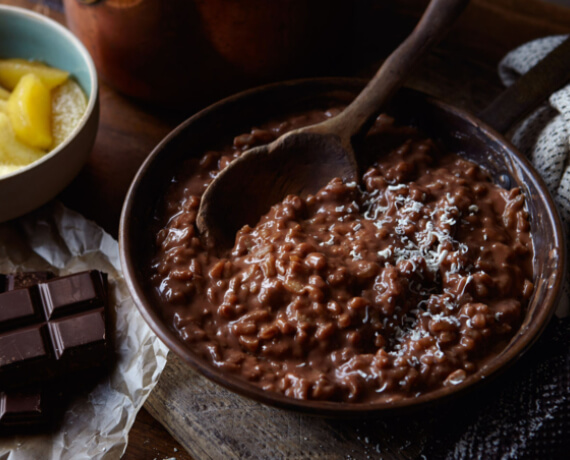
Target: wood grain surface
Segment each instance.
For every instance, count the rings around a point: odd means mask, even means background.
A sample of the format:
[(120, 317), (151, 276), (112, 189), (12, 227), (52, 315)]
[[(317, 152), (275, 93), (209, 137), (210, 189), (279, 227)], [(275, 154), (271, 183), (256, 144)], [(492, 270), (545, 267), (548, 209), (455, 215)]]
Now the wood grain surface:
[(148, 411), (164, 425), (186, 448), (195, 459), (294, 459), (337, 460), (349, 458), (360, 459), (372, 458), (399, 459), (417, 458), (421, 451), (421, 444), (409, 442), (418, 436), (410, 437), (403, 427), (407, 422), (403, 419), (360, 421), (345, 421), (331, 420), (274, 409), (226, 391), (190, 370), (178, 357), (172, 356), (159, 384), (146, 405)]
[[(409, 459), (418, 457), (425, 439), (438, 435), (437, 430), (427, 428), (434, 421), (431, 417), (351, 422), (332, 421), (294, 414), (266, 407), (232, 394), (199, 376), (171, 354), (158, 385), (131, 430), (129, 445), (123, 459), (131, 460), (258, 458), (359, 458)], [(545, 35), (570, 32), (570, 10), (538, 0), (473, 0), (465, 16), (439, 51), (431, 55), (411, 80), (411, 86), (477, 112), (486, 106), (502, 89), (496, 75), (496, 64), (506, 51), (528, 40)], [(120, 212), (126, 191), (140, 164), (156, 144), (177, 124), (198, 108), (192, 106), (182, 113), (167, 112), (139, 104), (120, 95), (102, 83), (101, 88), (101, 122), (95, 146), (86, 166), (78, 177), (60, 196), (64, 203), (94, 220), (113, 235), (117, 235)], [(380, 60), (408, 31), (428, 0), (359, 0), (352, 30), (353, 51), (352, 62), (343, 75), (371, 76)], [(64, 18), (56, 0), (0, 0), (0, 3), (30, 8), (63, 22)]]

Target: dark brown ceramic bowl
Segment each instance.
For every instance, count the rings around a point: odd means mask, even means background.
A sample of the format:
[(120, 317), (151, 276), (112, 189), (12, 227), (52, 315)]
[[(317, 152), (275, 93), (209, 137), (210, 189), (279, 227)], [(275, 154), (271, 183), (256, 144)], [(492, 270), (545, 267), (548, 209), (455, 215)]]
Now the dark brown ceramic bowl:
[(120, 230), (120, 251), (122, 264), (129, 289), (142, 315), (160, 339), (194, 369), (230, 390), (273, 406), (326, 416), (357, 416), (385, 414), (420, 408), (449, 399), (502, 370), (521, 356), (537, 339), (549, 321), (557, 304), (565, 271), (565, 257), (563, 232), (555, 206), (543, 182), (525, 158), (499, 134), (466, 112), (411, 90), (402, 90), (388, 111), (400, 122), (416, 125), (450, 150), (471, 159), (489, 171), (496, 182), (506, 188), (518, 185), (524, 191), (530, 215), (535, 248), (535, 289), (521, 327), (504, 350), (476, 373), (457, 386), (443, 388), (420, 396), (391, 403), (345, 403), (298, 400), (263, 390), (240, 378), (220, 371), (194, 353), (162, 318), (159, 305), (149, 283), (149, 259), (156, 235), (151, 233), (153, 213), (167, 185), (184, 158), (200, 155), (222, 136), (228, 139), (278, 115), (283, 115), (293, 110), (321, 107), (326, 102), (348, 103), (363, 86), (363, 81), (350, 79), (319, 79), (280, 83), (247, 91), (221, 101), (196, 114), (170, 133), (154, 150), (142, 165), (131, 186), (123, 209)]

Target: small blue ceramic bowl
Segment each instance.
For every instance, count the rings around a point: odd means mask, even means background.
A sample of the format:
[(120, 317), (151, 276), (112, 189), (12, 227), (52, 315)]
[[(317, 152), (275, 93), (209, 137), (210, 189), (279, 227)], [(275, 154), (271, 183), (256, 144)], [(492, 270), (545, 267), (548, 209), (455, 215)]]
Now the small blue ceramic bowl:
[(91, 57), (80, 41), (67, 29), (56, 22), (42, 15), (20, 8), (0, 5), (0, 58), (20, 58), (36, 60), (61, 69), (69, 71), (83, 89), (88, 99), (87, 108), (82, 118), (71, 134), (64, 142), (37, 161), (13, 173), (0, 177), (0, 197), (10, 197), (10, 200), (0, 199), (0, 222), (20, 216), (46, 203), (64, 189), (79, 172), (93, 147), (98, 126), (99, 116), (98, 84), (96, 70)]

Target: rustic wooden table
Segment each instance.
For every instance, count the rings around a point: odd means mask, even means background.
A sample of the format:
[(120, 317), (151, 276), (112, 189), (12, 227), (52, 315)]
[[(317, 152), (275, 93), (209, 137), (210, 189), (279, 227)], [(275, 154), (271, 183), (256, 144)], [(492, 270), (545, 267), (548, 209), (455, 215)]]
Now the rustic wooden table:
[[(411, 85), (446, 100), (474, 111), (481, 109), (500, 92), (501, 86), (496, 76), (496, 64), (506, 51), (526, 41), (540, 36), (570, 32), (570, 9), (538, 0), (473, 0), (472, 4), (447, 41), (427, 59), (411, 81)], [(175, 126), (197, 108), (189, 108), (187, 113), (172, 113), (145, 106), (121, 96), (103, 83), (101, 87), (101, 119), (95, 146), (87, 164), (78, 177), (59, 197), (66, 205), (81, 212), (116, 237), (122, 203), (131, 180), (140, 164), (156, 144)], [(394, 2), (367, 0), (355, 20), (358, 24), (352, 62), (344, 75), (370, 76), (381, 59), (407, 32), (425, 5), (427, 0), (401, 0)], [(127, 450), (123, 458), (127, 460), (168, 459), (186, 460), (193, 458), (169, 433), (173, 433), (193, 453), (196, 460), (201, 450), (191, 449), (183, 432), (169, 422), (169, 410), (163, 396), (168, 393), (171, 382), (162, 379), (146, 406), (157, 418), (167, 425), (169, 432), (145, 409), (140, 412), (131, 431)], [(64, 23), (65, 19), (57, 0), (0, 0), (0, 3), (30, 8)], [(180, 361), (172, 357), (169, 361), (166, 374), (171, 377), (180, 371)], [(396, 454), (392, 458), (410, 458)]]

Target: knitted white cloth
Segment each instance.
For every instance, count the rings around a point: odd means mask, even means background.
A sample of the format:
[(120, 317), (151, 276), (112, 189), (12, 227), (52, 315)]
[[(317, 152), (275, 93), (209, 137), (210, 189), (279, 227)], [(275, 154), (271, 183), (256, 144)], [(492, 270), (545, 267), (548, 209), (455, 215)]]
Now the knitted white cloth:
[[(513, 136), (512, 142), (522, 153), (526, 155), (543, 178), (558, 207), (564, 226), (568, 242), (570, 242), (570, 84), (551, 95), (549, 99), (525, 120), (520, 125)], [(554, 36), (540, 39), (530, 42), (510, 52), (499, 64), (499, 74), (504, 84), (509, 85), (515, 82), (519, 76), (527, 72), (553, 49), (564, 40), (567, 36)], [(562, 300), (556, 312), (558, 316), (567, 316), (570, 312), (569, 304), (570, 294), (570, 276), (568, 272)]]

